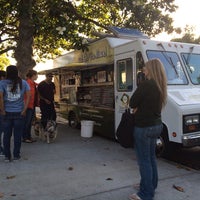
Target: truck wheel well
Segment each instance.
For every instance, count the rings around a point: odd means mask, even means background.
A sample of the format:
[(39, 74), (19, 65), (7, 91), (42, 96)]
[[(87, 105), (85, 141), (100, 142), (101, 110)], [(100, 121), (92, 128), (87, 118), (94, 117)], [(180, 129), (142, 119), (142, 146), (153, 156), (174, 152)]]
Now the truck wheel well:
[(68, 115), (68, 118), (69, 126), (73, 128), (79, 128), (80, 127), (80, 123), (76, 114), (74, 111), (70, 111)]
[[(179, 148), (179, 147), (176, 143), (172, 142), (169, 141), (168, 130), (167, 126), (164, 123), (163, 126), (163, 130), (159, 138), (157, 139), (161, 142), (158, 143), (157, 141), (157, 144), (160, 144), (160, 148), (155, 149), (158, 151), (156, 151), (158, 156), (162, 157), (169, 158), (173, 152)], [(156, 146), (159, 147), (159, 145)]]
[(168, 130), (166, 125), (164, 123), (163, 125), (163, 129), (160, 136), (157, 140), (156, 147), (156, 154), (158, 157), (162, 157), (166, 155), (168, 150), (168, 147), (167, 147), (169, 143)]

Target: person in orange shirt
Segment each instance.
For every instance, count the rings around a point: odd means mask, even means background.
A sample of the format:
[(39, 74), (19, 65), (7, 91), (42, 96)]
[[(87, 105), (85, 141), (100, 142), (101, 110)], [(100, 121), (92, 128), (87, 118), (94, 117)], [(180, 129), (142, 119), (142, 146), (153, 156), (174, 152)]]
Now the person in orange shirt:
[(35, 114), (35, 106), (36, 108), (38, 98), (37, 97), (37, 83), (35, 83), (35, 79), (36, 80), (38, 76), (37, 71), (33, 70), (29, 70), (27, 74), (27, 83), (29, 84), (30, 88), (31, 97), (28, 106), (26, 113), (25, 124), (23, 134), (23, 139), (22, 141), (26, 143), (31, 143), (36, 141), (35, 139), (31, 137), (31, 132), (32, 122), (34, 118)]

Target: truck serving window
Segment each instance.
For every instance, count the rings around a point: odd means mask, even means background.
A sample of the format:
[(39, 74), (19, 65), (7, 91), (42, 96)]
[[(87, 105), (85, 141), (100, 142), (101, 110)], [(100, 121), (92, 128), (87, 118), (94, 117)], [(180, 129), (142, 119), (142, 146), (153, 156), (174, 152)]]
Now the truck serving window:
[(181, 53), (181, 56), (183, 60), (190, 78), (192, 83), (195, 84), (200, 84), (200, 54), (186, 53)]
[(131, 58), (127, 58), (129, 59), (125, 59), (117, 61), (117, 81), (118, 91), (132, 91), (133, 87), (133, 63)]
[(180, 61), (178, 55), (174, 52), (160, 51), (156, 51), (148, 50), (147, 52), (147, 56), (149, 60), (154, 58), (158, 58), (163, 63), (167, 77), (168, 81), (168, 85), (180, 85), (187, 84), (188, 82), (184, 72)]

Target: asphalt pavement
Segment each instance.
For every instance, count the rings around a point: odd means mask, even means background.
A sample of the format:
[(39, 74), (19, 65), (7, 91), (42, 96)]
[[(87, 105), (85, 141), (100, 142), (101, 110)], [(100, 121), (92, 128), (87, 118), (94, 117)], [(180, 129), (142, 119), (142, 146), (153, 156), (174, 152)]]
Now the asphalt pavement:
[[(48, 144), (39, 140), (32, 144), (23, 143), (21, 152), (22, 160), (15, 162), (5, 163), (3, 157), (0, 157), (0, 199), (5, 200), (96, 200), (127, 200), (129, 195), (136, 192), (132, 185), (139, 183), (140, 178), (135, 153), (133, 149), (124, 149), (117, 143), (111, 140), (94, 135), (90, 138), (85, 138), (81, 137), (80, 130), (76, 130), (69, 128), (67, 124), (62, 122), (58, 127), (58, 137), (54, 143)], [(155, 200), (200, 200), (200, 172), (159, 158), (158, 160), (159, 180), (159, 184), (156, 191)]]

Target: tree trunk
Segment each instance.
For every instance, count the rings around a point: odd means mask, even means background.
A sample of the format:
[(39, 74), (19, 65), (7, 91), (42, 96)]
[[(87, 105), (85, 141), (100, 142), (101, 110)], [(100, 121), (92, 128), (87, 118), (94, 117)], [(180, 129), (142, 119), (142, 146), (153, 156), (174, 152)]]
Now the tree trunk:
[(17, 42), (17, 46), (15, 52), (15, 59), (16, 59), (20, 77), (25, 78), (26, 74), (28, 70), (33, 68), (36, 64), (35, 60), (33, 58), (33, 45), (34, 27), (32, 21), (32, 8), (34, 1), (35, 0), (21, 0), (19, 3), (19, 26), (18, 30), (19, 34)]

